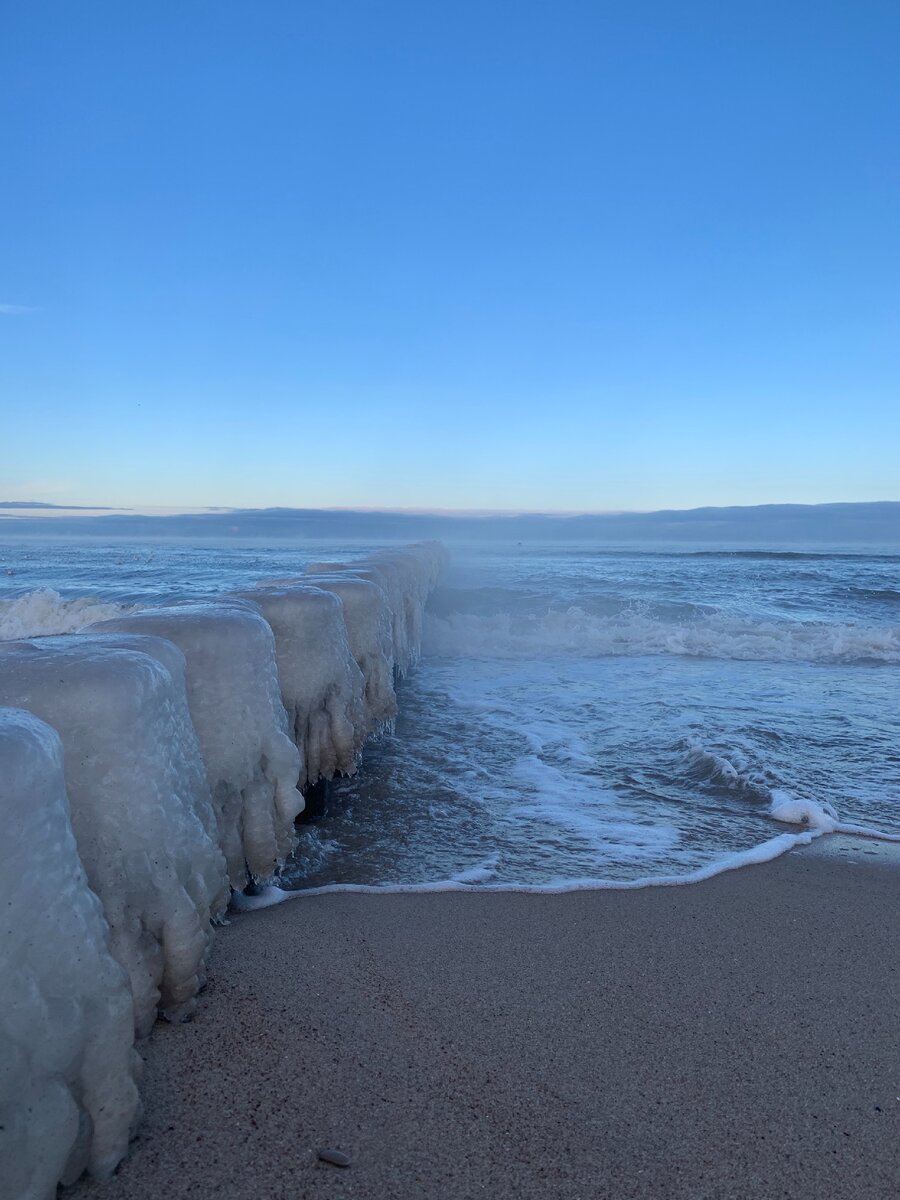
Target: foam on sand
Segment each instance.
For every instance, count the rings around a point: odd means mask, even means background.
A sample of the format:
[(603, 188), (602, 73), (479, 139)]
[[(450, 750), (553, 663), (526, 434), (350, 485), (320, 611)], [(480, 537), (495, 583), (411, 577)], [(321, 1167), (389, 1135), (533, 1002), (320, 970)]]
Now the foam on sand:
[(351, 652), (340, 597), (315, 587), (299, 585), (281, 588), (262, 588), (236, 595), (255, 604), (273, 630), (279, 683), (290, 732), (301, 754), (300, 784), (314, 784), (320, 779), (355, 772), (366, 733), (363, 676)]
[(0, 708), (0, 877), (5, 882), (0, 930), (4, 957), (0, 980), (0, 1177), (4, 1196), (22, 1200), (53, 1200), (58, 1182), (71, 1183), (87, 1168), (98, 1178), (108, 1177), (127, 1152), (129, 1134), (139, 1111), (135, 1074), (133, 1006), (127, 976), (109, 952), (109, 931), (97, 897), (90, 891), (73, 835), (64, 780), (62, 747), (57, 733), (28, 712)]
[[(256, 897), (234, 897), (234, 907), (240, 911), (250, 911), (296, 899), (334, 893), (363, 894), (413, 894), (452, 891), (508, 892), (551, 895), (579, 891), (639, 890), (647, 888), (684, 886), (704, 881), (727, 872), (771, 861), (793, 849), (808, 846), (821, 837), (832, 834), (850, 835), (882, 842), (900, 844), (900, 836), (870, 827), (840, 822), (833, 806), (794, 798), (785, 790), (773, 790), (769, 815), (776, 823), (800, 826), (799, 832), (780, 833), (746, 849), (725, 854), (698, 868), (682, 874), (658, 874), (629, 879), (612, 879), (596, 876), (552, 880), (546, 883), (496, 882), (496, 874), (503, 855), (495, 852), (469, 868), (462, 869), (447, 878), (414, 883), (335, 883), (294, 890), (271, 887)], [(560, 812), (546, 812), (546, 819), (568, 827), (582, 828), (582, 817), (559, 806)], [(650, 830), (650, 846), (659, 836), (664, 840), (668, 832)], [(633, 827), (621, 827), (625, 841), (633, 837)], [(598, 835), (602, 826), (590, 824), (584, 832)], [(642, 857), (643, 848), (636, 845), (633, 857)], [(616, 837), (617, 826), (605, 826)]]
[(135, 635), (84, 635), (0, 644), (0, 704), (26, 708), (56, 729), (64, 746), (66, 783), (77, 845), (91, 888), (99, 895), (111, 932), (111, 949), (131, 978), (137, 1034), (148, 1034), (159, 1009), (174, 1019), (189, 1014), (203, 980), (212, 920), (223, 914), (229, 894), (224, 860), (217, 844), (215, 817), (185, 694), (183, 654), (171, 643)]
[(231, 887), (242, 890), (250, 877), (256, 882), (271, 881), (295, 845), (294, 819), (303, 808), (303, 799), (296, 786), (300, 776), (300, 754), (288, 735), (288, 718), (280, 697), (272, 630), (258, 611), (245, 604), (207, 602), (147, 610), (98, 624), (92, 631), (149, 634), (176, 644), (185, 656), (187, 694), (190, 713), (199, 741), (216, 815), (219, 844), (226, 858)]

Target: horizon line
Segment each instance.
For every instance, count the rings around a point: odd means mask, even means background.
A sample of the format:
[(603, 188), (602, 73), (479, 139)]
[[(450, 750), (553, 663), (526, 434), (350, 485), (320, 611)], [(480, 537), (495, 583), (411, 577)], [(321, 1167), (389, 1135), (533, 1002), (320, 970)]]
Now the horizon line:
[(769, 501), (752, 504), (703, 504), (680, 508), (629, 509), (621, 508), (596, 509), (504, 508), (461, 508), (410, 506), (307, 506), (269, 505), (262, 507), (207, 505), (145, 505), (121, 506), (82, 504), (60, 504), (38, 501), (0, 500), (0, 512), (61, 517), (76, 512), (87, 518), (117, 515), (135, 517), (194, 516), (263, 513), (318, 513), (426, 516), (452, 518), (556, 517), (560, 518), (646, 516), (664, 513), (688, 513), (709, 510), (723, 511), (778, 508), (807, 509), (843, 506), (900, 505), (900, 499), (875, 499), (862, 501), (847, 501), (789, 502)]

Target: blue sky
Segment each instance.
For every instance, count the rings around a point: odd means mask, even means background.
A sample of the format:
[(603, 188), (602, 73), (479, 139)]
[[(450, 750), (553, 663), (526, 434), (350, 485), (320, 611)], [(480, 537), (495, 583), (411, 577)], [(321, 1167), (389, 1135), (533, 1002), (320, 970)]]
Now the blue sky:
[(62, 3), (17, 0), (0, 5), (0, 407), (0, 498), (117, 504), (421, 506), (598, 510), (740, 503), (900, 498), (900, 8), (895, 2), (695, 3), (368, 2)]

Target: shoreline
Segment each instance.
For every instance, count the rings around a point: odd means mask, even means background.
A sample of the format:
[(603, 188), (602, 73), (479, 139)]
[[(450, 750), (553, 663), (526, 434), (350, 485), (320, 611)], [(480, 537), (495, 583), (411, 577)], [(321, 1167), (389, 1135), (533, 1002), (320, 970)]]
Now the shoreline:
[(900, 836), (865, 827), (839, 824), (833, 830), (808, 826), (799, 832), (778, 834), (747, 849), (729, 852), (685, 874), (640, 876), (630, 879), (588, 878), (531, 884), (497, 881), (488, 877), (472, 878), (472, 870), (443, 879), (413, 883), (331, 883), (310, 887), (300, 886), (285, 888), (279, 882), (232, 893), (230, 914), (245, 914), (296, 900), (327, 895), (411, 895), (451, 892), (457, 893), (559, 895), (575, 892), (608, 891), (640, 891), (645, 889), (691, 886), (723, 874), (774, 861), (794, 852), (806, 851), (839, 861), (858, 863), (870, 858), (890, 866), (900, 867)]
[[(157, 1027), (143, 1050), (145, 1119), (129, 1156), (108, 1184), (83, 1181), (63, 1194), (73, 1200), (142, 1200), (149, 1195), (247, 1197), (567, 1197), (896, 1196), (900, 1186), (900, 1086), (895, 1052), (900, 1004), (900, 958), (896, 936), (900, 882), (894, 854), (847, 863), (838, 852), (821, 853), (822, 837), (801, 851), (687, 886), (540, 894), (506, 892), (332, 893), (235, 917), (217, 937), (207, 990), (190, 1024)], [(322, 1147), (344, 1149), (353, 1161), (345, 1171), (317, 1162)]]

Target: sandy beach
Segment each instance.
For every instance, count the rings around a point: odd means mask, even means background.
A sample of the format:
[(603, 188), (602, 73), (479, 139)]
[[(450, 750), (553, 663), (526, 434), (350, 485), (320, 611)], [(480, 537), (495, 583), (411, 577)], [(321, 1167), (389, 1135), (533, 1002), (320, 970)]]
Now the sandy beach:
[[(612, 1197), (895, 1197), (900, 1191), (900, 955), (897, 948), (900, 875), (895, 867), (851, 849), (841, 857), (799, 854), (685, 887), (545, 896), (509, 894), (325, 895), (238, 917), (218, 935), (208, 989), (191, 1024), (157, 1027), (146, 1050), (145, 1117), (130, 1157), (106, 1185), (83, 1183), (66, 1193), (74, 1200), (137, 1200), (207, 1196), (285, 1200), (329, 1198)], [(317, 1161), (320, 1148), (340, 1148), (353, 1160), (346, 1170)]]

